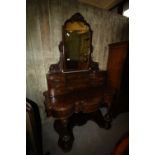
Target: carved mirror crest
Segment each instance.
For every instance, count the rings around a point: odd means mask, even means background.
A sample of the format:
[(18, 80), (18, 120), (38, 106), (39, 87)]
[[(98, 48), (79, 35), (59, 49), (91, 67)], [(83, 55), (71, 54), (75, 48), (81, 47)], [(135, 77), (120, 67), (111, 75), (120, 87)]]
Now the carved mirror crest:
[(92, 61), (91, 57), (92, 49), (92, 31), (89, 24), (88, 24), (80, 13), (75, 13), (71, 18), (66, 21), (62, 28), (62, 37), (63, 39), (59, 46), (60, 52), (60, 60), (58, 64), (59, 65), (51, 65), (50, 70), (51, 71), (61, 70), (65, 72), (66, 71), (72, 71), (85, 70), (89, 70), (94, 68), (98, 69), (98, 64)]

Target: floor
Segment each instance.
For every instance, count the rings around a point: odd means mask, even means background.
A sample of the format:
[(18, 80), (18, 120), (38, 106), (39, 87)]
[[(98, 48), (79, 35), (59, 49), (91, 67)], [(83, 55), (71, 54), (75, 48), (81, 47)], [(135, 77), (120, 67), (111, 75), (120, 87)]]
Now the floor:
[[(128, 112), (125, 112), (121, 113), (113, 120), (111, 129), (108, 130), (100, 128), (94, 122), (90, 121), (88, 121), (85, 125), (81, 126), (75, 126), (73, 130), (74, 136), (75, 138), (71, 152), (65, 153), (59, 148), (57, 144), (58, 140), (58, 135), (55, 131), (53, 127), (53, 122), (55, 121), (51, 118), (48, 118), (45, 122), (42, 129), (43, 131), (43, 149), (44, 155), (95, 155), (111, 155), (112, 151), (116, 144), (119, 140), (124, 134), (128, 133), (129, 127), (129, 114)], [(101, 110), (103, 115), (107, 112), (104, 108)]]

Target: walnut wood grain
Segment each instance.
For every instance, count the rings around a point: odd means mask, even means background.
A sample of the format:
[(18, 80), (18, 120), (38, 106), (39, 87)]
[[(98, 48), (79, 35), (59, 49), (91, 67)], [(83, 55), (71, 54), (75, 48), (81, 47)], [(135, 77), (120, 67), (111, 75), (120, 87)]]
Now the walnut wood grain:
[[(46, 111), (48, 111), (48, 115), (51, 115), (56, 118), (62, 119), (70, 117), (73, 113), (83, 112), (84, 113), (89, 113), (98, 110), (98, 108), (104, 104), (103, 95), (104, 97), (104, 87), (92, 87), (94, 88), (89, 88), (78, 91), (75, 91), (71, 93), (54, 97), (48, 95), (48, 92), (44, 92), (45, 99), (45, 103)], [(50, 112), (51, 110), (51, 114)]]

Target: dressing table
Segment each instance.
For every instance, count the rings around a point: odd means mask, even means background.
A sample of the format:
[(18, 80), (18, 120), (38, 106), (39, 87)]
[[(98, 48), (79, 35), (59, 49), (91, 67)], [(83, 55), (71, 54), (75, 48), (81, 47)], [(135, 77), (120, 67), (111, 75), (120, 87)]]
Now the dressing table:
[[(88, 24), (80, 13), (76, 13), (69, 19), (65, 22), (62, 28), (62, 41), (59, 45), (60, 55), (59, 63), (50, 65), (49, 71), (46, 76), (47, 80), (48, 90), (43, 93), (45, 97), (45, 103), (44, 101), (47, 116), (51, 116), (55, 118), (54, 127), (57, 132), (58, 132), (59, 136), (58, 145), (65, 151), (69, 151), (71, 148), (74, 140), (74, 136), (72, 130), (75, 125), (82, 125), (90, 119), (94, 121), (101, 127), (105, 128), (109, 128), (111, 120), (110, 113), (111, 104), (114, 100), (116, 92), (116, 89), (111, 87), (108, 81), (108, 76), (107, 71), (100, 70), (97, 62), (92, 61), (92, 54), (93, 50), (92, 43), (92, 31), (90, 25)], [(104, 117), (99, 109), (104, 106), (108, 108), (107, 113)]]

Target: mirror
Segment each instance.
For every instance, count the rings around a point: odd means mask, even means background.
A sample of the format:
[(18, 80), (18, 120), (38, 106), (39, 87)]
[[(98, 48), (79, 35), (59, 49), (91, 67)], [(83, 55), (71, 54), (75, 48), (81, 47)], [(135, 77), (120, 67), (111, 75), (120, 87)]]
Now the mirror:
[(91, 55), (93, 51), (92, 42), (92, 31), (89, 24), (88, 24), (80, 13), (76, 13), (69, 19), (65, 22), (62, 28), (62, 40), (59, 45), (60, 57), (59, 62), (56, 64), (51, 64), (49, 70), (50, 73), (61, 72), (88, 71), (92, 70), (95, 71), (99, 70), (98, 63), (93, 61)]
[(90, 59), (91, 51), (91, 34), (92, 32), (89, 25), (84, 19), (81, 14), (77, 13), (70, 18), (72, 19), (67, 20), (63, 28), (64, 34), (64, 50), (65, 66), (65, 70), (88, 70), (89, 68)]

